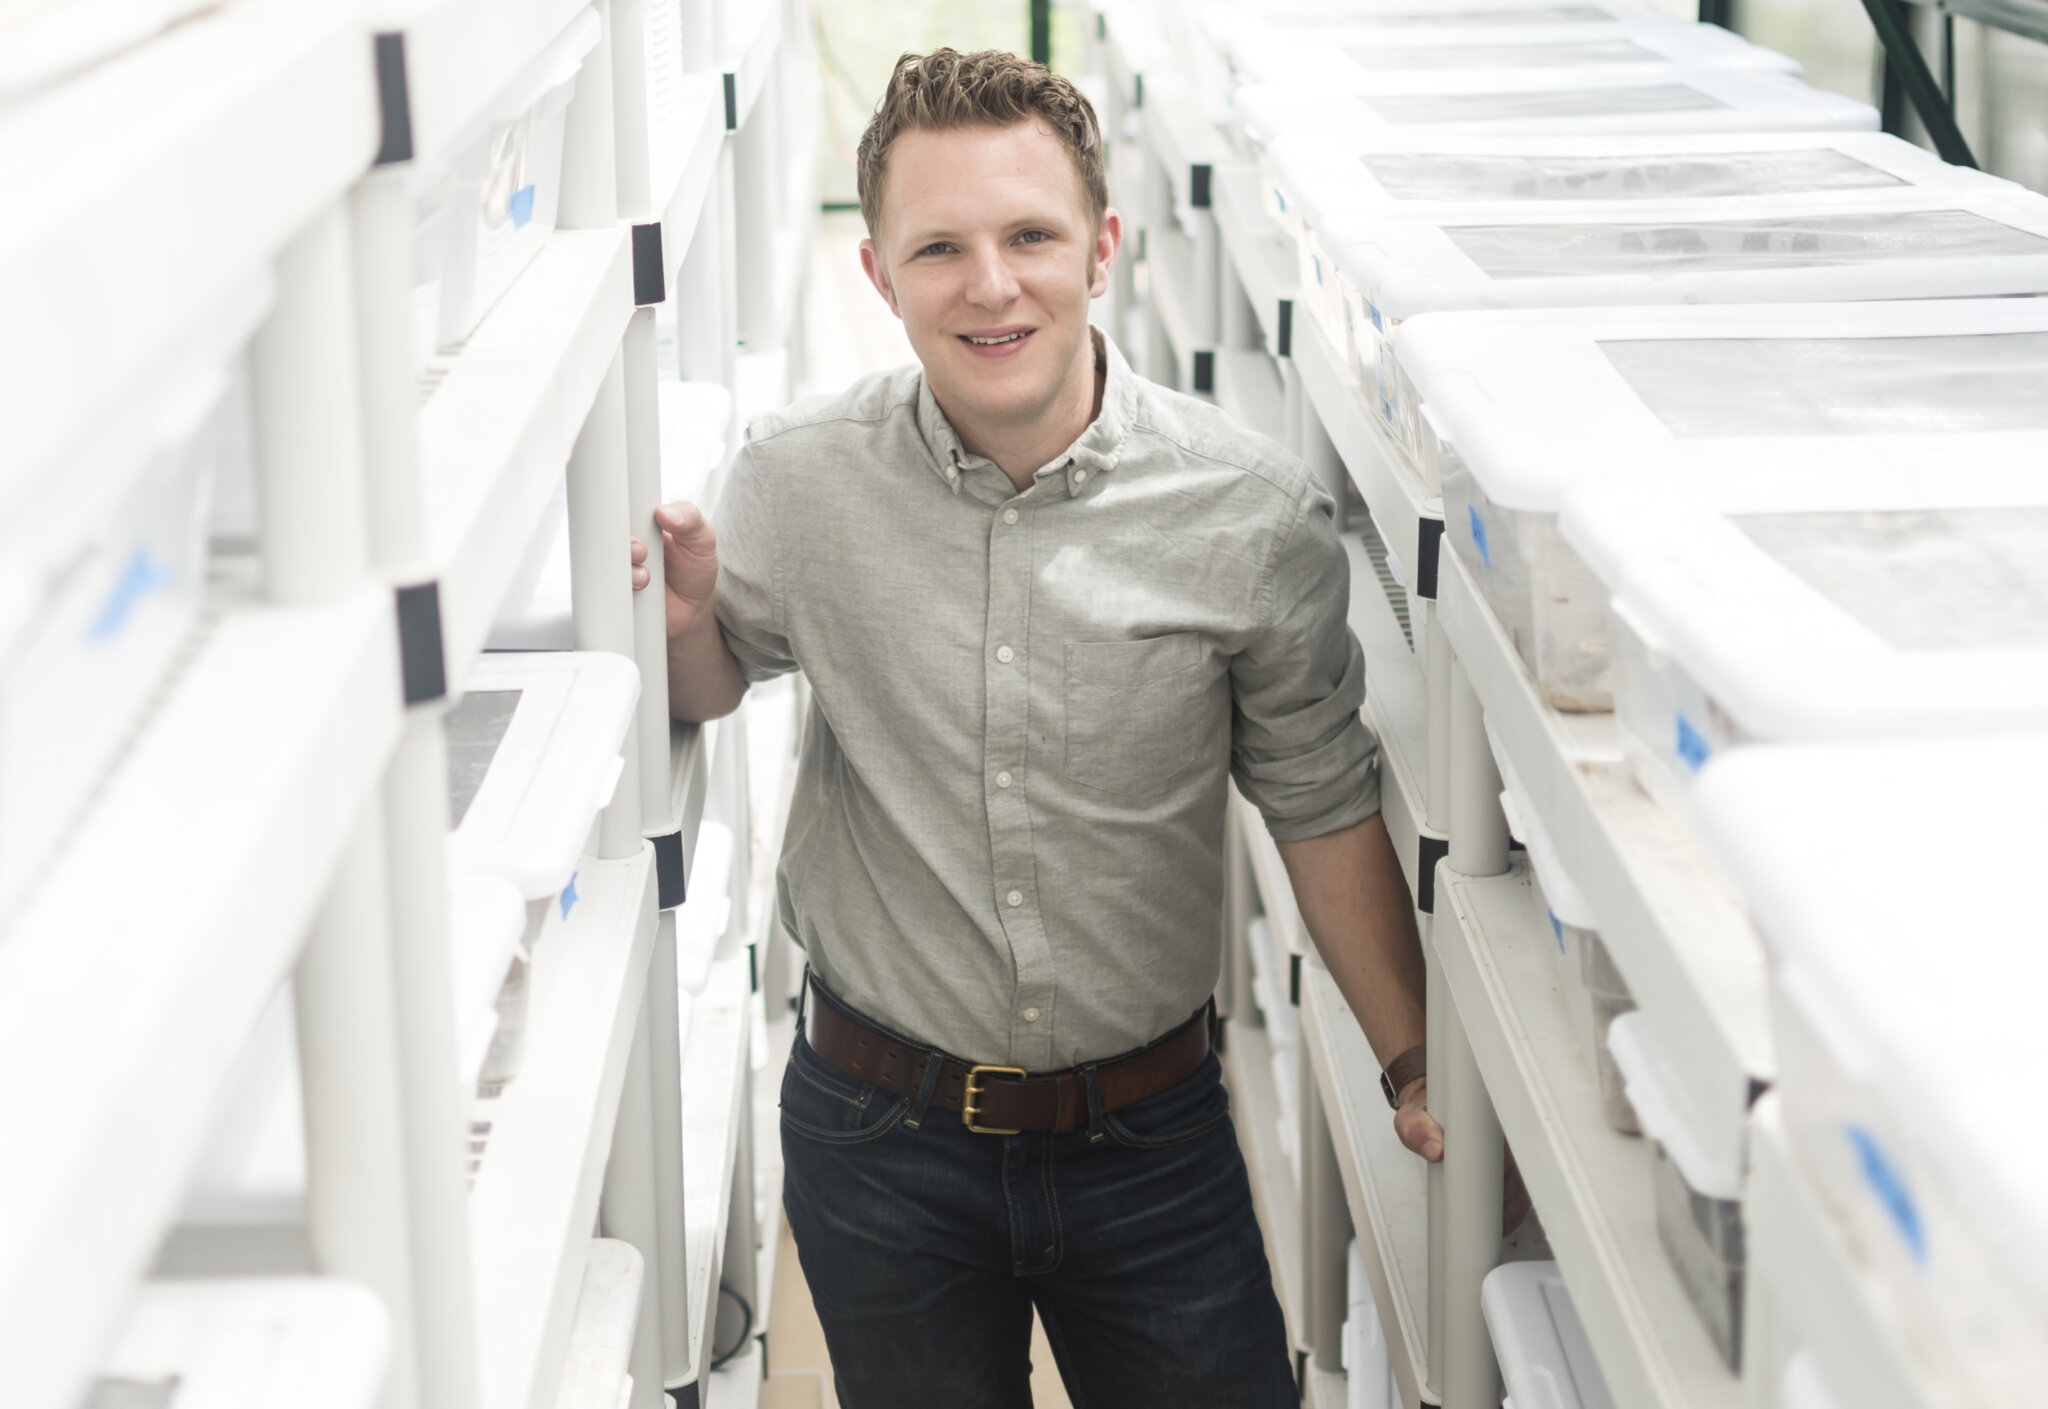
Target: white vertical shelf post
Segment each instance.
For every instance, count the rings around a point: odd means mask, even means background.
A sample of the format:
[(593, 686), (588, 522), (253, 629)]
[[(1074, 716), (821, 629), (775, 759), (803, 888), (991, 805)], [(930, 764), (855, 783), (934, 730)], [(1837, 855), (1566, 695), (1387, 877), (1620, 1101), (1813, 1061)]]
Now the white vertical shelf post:
[(446, 897), (447, 768), (444, 732), (446, 663), (438, 628), (438, 589), (429, 577), (409, 323), (413, 235), (408, 156), (373, 168), (351, 191), (359, 380), (373, 566), (399, 593), (401, 621), (416, 637), (400, 641), (407, 665), (408, 715), (384, 779), (382, 806), (410, 1220), (414, 1326), (420, 1404), (435, 1409), (474, 1409), (477, 1399), (474, 1305), (467, 1217), (466, 1095), (458, 1083)]
[[(619, 1103), (609, 1157), (604, 1172), (600, 1219), (603, 1235), (624, 1241), (639, 1249), (660, 1252), (659, 1215), (651, 1179), (655, 1168), (651, 1039), (647, 997), (643, 997)], [(666, 1409), (663, 1322), (664, 1306), (656, 1276), (643, 1279), (637, 1330), (630, 1355), (631, 1409)]]
[(690, 1375), (687, 1234), (683, 1157), (682, 1092), (682, 1047), (685, 1039), (680, 1026), (675, 910), (660, 913), (648, 979), (649, 1067), (652, 1097), (656, 1232), (664, 1254), (656, 1271), (661, 1304), (662, 1383), (673, 1388), (688, 1381)]
[(1342, 1373), (1342, 1334), (1348, 1308), (1348, 1246), (1353, 1232), (1328, 1113), (1307, 1055), (1308, 1038), (1304, 1037), (1301, 1050), (1302, 1155), (1302, 1262), (1306, 1309), (1304, 1335), (1313, 1368), (1331, 1374)]
[(738, 338), (750, 355), (779, 349), (783, 342), (777, 307), (777, 187), (783, 182), (778, 141), (778, 109), (774, 99), (772, 76), (738, 129), (734, 142), (734, 186), (736, 205)]
[[(1448, 987), (1433, 966), (1429, 1018), (1432, 1103), (1445, 1132), (1445, 1158), (1431, 1176), (1430, 1279), (1432, 1306), (1431, 1347), (1445, 1409), (1493, 1409), (1499, 1400), (1498, 1371), (1480, 1305), (1481, 1283), (1499, 1259), (1504, 1149), (1497, 1117)], [(1462, 667), (1453, 658), (1449, 674), (1449, 777), (1450, 835), (1447, 868), (1468, 875), (1496, 875), (1508, 868), (1508, 837), (1499, 802), (1500, 778), (1485, 736), (1483, 712)], [(1463, 944), (1463, 935), (1453, 934), (1445, 942)]]
[[(377, 1294), (392, 1317), (392, 1362), (382, 1402), (386, 1409), (410, 1409), (418, 1404), (405, 1159), (390, 932), (380, 822), (374, 809), (360, 820), (301, 951), (294, 988), (306, 1138), (308, 1238), (317, 1271), (359, 1282)], [(337, 598), (368, 584), (367, 517), (358, 395), (349, 220), (339, 202), (316, 219), (276, 260), (277, 297), (271, 315), (256, 338), (252, 363), (265, 596), (279, 604), (313, 604)]]

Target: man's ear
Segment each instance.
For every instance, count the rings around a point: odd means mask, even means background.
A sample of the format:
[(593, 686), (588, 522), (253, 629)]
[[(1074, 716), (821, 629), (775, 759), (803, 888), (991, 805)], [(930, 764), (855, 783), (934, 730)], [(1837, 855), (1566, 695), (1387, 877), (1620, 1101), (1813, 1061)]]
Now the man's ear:
[(892, 287), (871, 237), (863, 237), (859, 246), (862, 268), (871, 283), (895, 316), (902, 318)]
[(1100, 221), (1092, 253), (1090, 297), (1095, 299), (1107, 292), (1122, 238), (1121, 216), (1114, 208), (1106, 208)]

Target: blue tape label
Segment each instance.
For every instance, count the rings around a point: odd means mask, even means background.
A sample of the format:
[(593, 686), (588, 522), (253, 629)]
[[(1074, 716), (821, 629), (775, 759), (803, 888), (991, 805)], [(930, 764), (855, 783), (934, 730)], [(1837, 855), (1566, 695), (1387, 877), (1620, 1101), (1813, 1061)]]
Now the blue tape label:
[(1317, 285), (1320, 287), (1324, 281), (1323, 279), (1322, 268), (1319, 256), (1312, 255), (1312, 261), (1313, 271)]
[(1864, 1127), (1850, 1123), (1844, 1130), (1856, 1152), (1861, 1173), (1884, 1209), (1916, 1262), (1924, 1266), (1927, 1254), (1924, 1227), (1905, 1179), (1873, 1134)]
[(536, 193), (536, 186), (530, 183), (512, 193), (508, 200), (508, 211), (515, 229), (522, 228), (532, 220)]
[(565, 921), (574, 907), (579, 901), (580, 897), (575, 884), (581, 872), (573, 872), (560, 895), (561, 916)]
[(1711, 746), (1681, 712), (1675, 716), (1676, 738), (1676, 753), (1693, 773), (1700, 770), (1712, 752)]
[(1367, 304), (1367, 308), (1370, 324), (1377, 331), (1384, 331), (1381, 314), (1376, 305)]
[(95, 644), (103, 644), (117, 637), (132, 618), (137, 607), (148, 597), (171, 586), (176, 577), (172, 569), (155, 558), (147, 544), (138, 543), (133, 549), (112, 591), (88, 629), (88, 639)]
[(1288, 206), (1284, 193), (1276, 186), (1274, 189), (1274, 194), (1278, 210), (1283, 214), (1287, 212)]
[(1548, 911), (1549, 919), (1560, 953), (1566, 951), (1562, 933), (1562, 925), (1553, 911)]
[(1486, 528), (1475, 508), (1468, 506), (1468, 514), (1470, 535), (1480, 555), (1483, 565), (1491, 567), (1490, 550)]

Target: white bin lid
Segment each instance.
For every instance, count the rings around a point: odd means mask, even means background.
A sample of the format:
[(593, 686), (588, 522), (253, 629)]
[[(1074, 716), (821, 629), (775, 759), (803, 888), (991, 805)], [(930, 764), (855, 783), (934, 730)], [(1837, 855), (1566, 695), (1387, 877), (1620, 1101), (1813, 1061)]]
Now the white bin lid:
[(1676, 1057), (1655, 1034), (1649, 1014), (1636, 1010), (1615, 1016), (1608, 1031), (1607, 1046), (1623, 1078), (1628, 1101), (1633, 1108), (1644, 1135), (1659, 1142), (1692, 1191), (1708, 1198), (1736, 1200), (1741, 1194), (1741, 1151), (1704, 1119), (1686, 1095), (1685, 1084), (1676, 1067)]
[(1667, 23), (1683, 24), (1649, 7), (1618, 0), (1456, 0), (1431, 4), (1426, 0), (1286, 0), (1249, 7), (1240, 0), (1212, 0), (1201, 9), (1201, 25), (1211, 43), (1225, 48), (1241, 34), (1258, 31), (1312, 36), (1319, 30), (1335, 26), (1366, 28), (1397, 34), (1454, 36), (1467, 31), (1512, 27), (1533, 32), (1595, 29), (1616, 24), (1662, 20)]
[(1798, 75), (1797, 61), (1751, 43), (1721, 27), (1653, 20), (1592, 26), (1466, 27), (1450, 31), (1340, 23), (1311, 28), (1252, 23), (1233, 36), (1226, 49), (1233, 69), (1242, 83), (1301, 83), (1367, 98), (1383, 93), (1414, 93), (1412, 74), (1501, 73), (1543, 75), (1559, 88), (1587, 77), (1631, 76), (1654, 83), (1677, 67), (1737, 69)]
[(518, 949), (526, 926), (526, 906), (513, 883), (491, 874), (451, 872), (448, 878), (449, 937), (452, 954), (452, 986), (456, 1015), (456, 1039), (459, 1076), (464, 1085), (474, 1084), (496, 1029), (495, 1001)]
[(1579, 209), (1389, 218), (1359, 212), (1330, 215), (1318, 228), (1318, 237), (1345, 280), (1381, 320), (1401, 320), (1429, 311), (1697, 303), (1758, 303), (2008, 295), (2048, 290), (2048, 198), (2010, 187), (1922, 193), (1912, 200), (1808, 202), (1797, 196), (1588, 206)]
[(1504, 1390), (1516, 1409), (1615, 1409), (1613, 1400), (1556, 1261), (1527, 1261), (1500, 1265), (1482, 1281), (1482, 1310), (1500, 1367)]
[[(269, 1409), (290, 1403), (296, 1409), (370, 1409), (380, 1401), (390, 1350), (389, 1318), (380, 1301), (364, 1287), (336, 1279), (305, 1277), (145, 1281), (138, 1290), (95, 1385), (81, 1399), (81, 1409), (160, 1402), (172, 1409)], [(147, 1399), (149, 1386), (167, 1386), (163, 1401)]]
[(1302, 131), (1276, 137), (1264, 151), (1282, 203), (1313, 226), (1323, 214), (1352, 210), (1421, 217), (1476, 208), (1526, 211), (1554, 203), (1581, 210), (1589, 203), (1724, 199), (1778, 195), (1846, 201), (1907, 197), (1916, 189), (2004, 188), (2011, 184), (1983, 172), (1943, 162), (1930, 152), (1888, 134), (1869, 132), (1757, 133), (1674, 133), (1655, 136), (1632, 135), (1436, 137), (1420, 139)]
[(449, 711), (451, 788), (450, 860), (459, 869), (499, 875), (512, 882), (526, 901), (552, 897), (568, 883), (596, 815), (609, 800), (621, 769), (620, 752), (638, 695), (639, 673), (629, 658), (606, 652), (486, 653), (469, 673), (464, 697)]
[[(1965, 455), (1972, 466), (2039, 466), (2048, 447), (2048, 415), (2038, 391), (2048, 352), (2048, 300), (2002, 298), (1738, 307), (1652, 307), (1426, 315), (1402, 326), (1395, 357), (1436, 426), (1495, 503), (1518, 510), (1554, 513), (1573, 489), (1601, 479), (1648, 476), (1717, 479), (1738, 465), (1798, 476), (1829, 466), (1872, 474)], [(1936, 271), (1891, 265), (1851, 272), (1924, 276)]]
[(1615, 609), (1653, 651), (1673, 658), (1747, 737), (1783, 742), (1992, 733), (2048, 722), (2048, 475), (2048, 413), (2028, 464), (1976, 464), (1965, 439), (1913, 470), (1827, 468), (1795, 474), (1741, 468), (1684, 482), (1607, 482), (1572, 496), (1560, 521), (1564, 533), (1614, 592)]
[(1694, 67), (1649, 81), (1635, 74), (1605, 75), (1575, 70), (1570, 85), (1561, 89), (1543, 74), (1524, 71), (1430, 72), (1403, 79), (1393, 74), (1371, 99), (1327, 91), (1301, 82), (1242, 86), (1230, 97), (1235, 123), (1247, 138), (1259, 147), (1287, 132), (1345, 130), (1362, 136), (1419, 138), (1462, 134), (1523, 136), (1600, 133), (1874, 131), (1880, 127), (1876, 111), (1867, 105), (1813, 88), (1788, 74)]
[(1547, 827), (1543, 823), (1506, 751), (1500, 744), (1490, 719), (1484, 722), (1486, 736), (1503, 783), (1501, 801), (1511, 835), (1522, 843), (1541, 884), (1543, 895), (1554, 921), (1579, 929), (1597, 931), (1599, 927), (1588, 902), (1565, 869)]
[[(2048, 850), (2048, 733), (1967, 740), (1740, 749), (1714, 759), (1694, 787), (1698, 826), (1745, 896), (1785, 988), (1811, 1013), (1844, 1064), (1894, 1100), (1922, 1155), (1954, 1194), (1949, 1203), (1980, 1223), (2016, 1278), (2048, 1288), (2048, 1206), (2040, 1198), (2040, 1171), (2048, 1165), (2048, 1125), (2037, 1119), (2040, 1073), (2048, 1068), (2048, 1029), (2040, 1021), (2040, 994), (2048, 988), (2048, 953), (2029, 886)], [(1906, 1232), (1919, 1223), (1913, 1189), (1888, 1182), (1887, 1200)], [(1968, 1069), (1958, 1078), (1959, 1049)]]

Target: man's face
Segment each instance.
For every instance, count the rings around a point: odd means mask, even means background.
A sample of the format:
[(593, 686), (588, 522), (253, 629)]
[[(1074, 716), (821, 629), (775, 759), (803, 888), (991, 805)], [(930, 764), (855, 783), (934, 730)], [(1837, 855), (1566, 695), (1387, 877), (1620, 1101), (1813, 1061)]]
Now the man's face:
[(904, 132), (889, 149), (877, 235), (862, 244), (863, 267), (902, 322), (938, 398), (951, 415), (993, 427), (1028, 425), (1085, 386), (1092, 397), (1093, 363), (1087, 323), (1090, 300), (1105, 291), (1120, 236), (1120, 220), (1112, 210), (1096, 223), (1071, 157), (1046, 125), (1028, 120), (1011, 126)]

